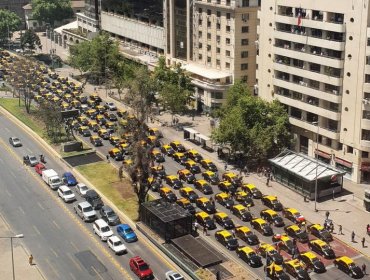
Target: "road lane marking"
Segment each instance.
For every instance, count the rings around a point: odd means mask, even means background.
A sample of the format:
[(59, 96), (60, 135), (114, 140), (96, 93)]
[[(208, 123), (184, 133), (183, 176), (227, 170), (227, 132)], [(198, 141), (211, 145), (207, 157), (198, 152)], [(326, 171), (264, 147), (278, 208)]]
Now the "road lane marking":
[(101, 280), (105, 280), (104, 279), (96, 269), (92, 266), (91, 265), (92, 270), (98, 275)]
[(3, 165), (4, 162), (0, 157), (0, 163), (2, 163)]
[(71, 241), (70, 242), (71, 246), (77, 251), (79, 251), (79, 250), (75, 244)]
[(10, 130), (6, 127), (3, 128), (8, 132), (10, 132)]
[(45, 209), (40, 202), (37, 202), (37, 205), (42, 209), (40, 210), (45, 210)]
[(80, 265), (74, 258), (74, 257), (69, 254), (66, 255), (69, 257), (69, 258), (80, 271), (82, 271), (82, 267)]
[(47, 264), (48, 264), (55, 275), (59, 278), (60, 278), (60, 276), (58, 272), (50, 262), (49, 259), (46, 259)]
[(77, 280), (71, 272), (70, 275), (73, 280)]
[(27, 148), (28, 153), (33, 154), (33, 151), (31, 149)]
[(57, 253), (54, 249), (50, 248), (50, 249), (55, 256), (56, 257), (58, 257), (58, 254)]
[(61, 229), (59, 225), (54, 221), (56, 220), (53, 220), (52, 223), (60, 230)]
[[(12, 197), (12, 194), (7, 190), (5, 190), (5, 191), (9, 197)], [(23, 211), (23, 213), (24, 213), (24, 212)]]
[(18, 207), (20, 211), (24, 216), (25, 214), (25, 213), (21, 206)]
[(11, 170), (8, 172), (10, 173), (12, 177), (17, 178), (16, 174)]
[(33, 227), (37, 234), (41, 235), (40, 231), (39, 231), (35, 225), (33, 225)]

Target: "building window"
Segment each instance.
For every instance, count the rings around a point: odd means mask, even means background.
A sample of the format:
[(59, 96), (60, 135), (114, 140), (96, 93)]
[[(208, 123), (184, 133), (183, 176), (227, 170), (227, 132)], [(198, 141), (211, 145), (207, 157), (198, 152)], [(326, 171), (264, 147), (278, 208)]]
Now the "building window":
[(207, 15), (211, 16), (209, 15), (211, 15), (211, 10), (209, 9), (207, 9)]
[(198, 59), (201, 60), (202, 60), (202, 54), (198, 54)]
[(198, 45), (199, 49), (202, 49), (202, 43), (199, 43)]
[(249, 40), (247, 39), (242, 39), (241, 41), (241, 45), (245, 46), (249, 44)]
[(247, 58), (248, 56), (248, 51), (242, 51), (241, 54), (241, 58)]
[(227, 57), (230, 57), (230, 52), (231, 51), (227, 50), (226, 49), (225, 54)]
[(219, 30), (221, 29), (221, 24), (219, 23), (216, 24), (216, 29)]
[(365, 83), (370, 83), (370, 75), (369, 74), (365, 74)]
[(353, 154), (353, 147), (349, 146), (347, 146), (347, 153)]
[(242, 3), (242, 7), (249, 7), (249, 0), (243, 0)]
[(211, 27), (211, 22), (209, 20), (207, 23), (207, 27), (211, 28), (209, 27)]
[(246, 63), (242, 64), (241, 65), (241, 70), (247, 70), (248, 68), (248, 64)]
[(211, 98), (214, 99), (223, 99), (223, 93), (221, 92), (211, 92)]
[(370, 38), (368, 38), (367, 41), (367, 46), (370, 46)]
[(226, 0), (226, 5), (229, 6), (231, 5), (231, 0)]
[(230, 32), (231, 28), (228, 24), (226, 27), (226, 32)]
[(219, 59), (216, 60), (216, 65), (219, 66), (221, 65), (221, 63)]
[(230, 69), (230, 63), (226, 62), (225, 65), (225, 67), (226, 69)]
[(221, 38), (220, 40), (221, 37), (218, 35), (217, 34), (216, 39), (217, 43), (220, 43)]
[(211, 38), (211, 33), (207, 33), (207, 39), (210, 40)]
[(220, 54), (220, 48), (216, 48), (216, 53)]
[(211, 57), (207, 57), (207, 62), (210, 63), (211, 63)]
[(242, 26), (242, 33), (249, 33), (249, 27), (247, 26)]
[(231, 14), (230, 13), (226, 13), (226, 19), (229, 20), (230, 20), (231, 16)]
[(226, 38), (225, 40), (227, 45), (230, 45), (231, 41), (231, 39), (230, 38)]
[(199, 8), (198, 11), (201, 15), (202, 12), (202, 8)]
[(242, 20), (243, 22), (247, 22), (249, 19), (249, 13), (245, 13), (247, 14), (242, 14)]
[(362, 158), (368, 158), (369, 157), (369, 153), (365, 151), (362, 151)]
[(199, 19), (198, 21), (198, 25), (201, 26), (202, 26), (202, 19)]
[(221, 12), (219, 11), (217, 11), (217, 17), (221, 17)]
[(211, 51), (211, 45), (207, 45), (207, 51)]
[(199, 31), (198, 34), (199, 37), (202, 37), (202, 31)]

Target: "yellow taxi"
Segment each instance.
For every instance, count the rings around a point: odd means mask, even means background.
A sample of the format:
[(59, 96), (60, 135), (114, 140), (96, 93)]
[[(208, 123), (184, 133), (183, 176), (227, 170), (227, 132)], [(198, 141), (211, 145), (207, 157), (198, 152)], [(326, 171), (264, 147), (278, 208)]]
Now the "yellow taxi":
[(177, 152), (173, 154), (173, 159), (177, 162), (182, 165), (186, 165), (185, 164), (187, 160), (187, 158), (185, 154), (180, 152)]
[(35, 95), (34, 98), (35, 101), (39, 103), (40, 103), (43, 98), (41, 95)]
[(204, 211), (210, 214), (214, 214), (216, 211), (215, 207), (208, 198), (204, 197), (199, 197), (201, 198), (196, 199), (195, 203), (197, 207), (198, 207)]
[(116, 124), (113, 122), (106, 122), (105, 125), (106, 129), (115, 130), (116, 130)]
[(266, 275), (269, 279), (274, 280), (286, 280), (290, 279), (289, 277), (284, 271), (282, 267), (283, 266), (278, 265), (273, 262), (268, 266), (266, 268)]
[(213, 172), (217, 172), (218, 170), (214, 163), (210, 160), (208, 159), (204, 159), (200, 161), (201, 166), (205, 169)]
[(317, 240), (312, 240), (308, 242), (308, 245), (309, 249), (323, 256), (327, 259), (332, 259), (336, 257), (335, 254), (334, 250), (331, 248), (329, 244), (324, 241), (323, 241), (319, 239), (315, 239)]
[(72, 102), (73, 98), (71, 94), (65, 94), (63, 98), (65, 101), (69, 103)]
[(160, 142), (158, 140), (156, 136), (148, 136), (146, 140), (147, 144), (152, 145), (158, 147), (160, 146)]
[(63, 102), (60, 106), (62, 110), (70, 110), (71, 109), (71, 105), (65, 102)]
[(78, 128), (78, 132), (85, 137), (90, 137), (91, 135), (91, 133), (88, 127), (89, 126), (81, 126)]
[(104, 124), (106, 123), (106, 119), (105, 119), (104, 115), (99, 114), (95, 116), (96, 121), (100, 124)]
[(342, 256), (334, 260), (334, 266), (341, 270), (353, 278), (361, 278), (364, 276), (363, 272), (360, 267), (358, 267), (352, 259), (346, 256)]
[(231, 172), (227, 172), (222, 175), (222, 179), (228, 181), (237, 187), (240, 186), (241, 186), (241, 182), (239, 178), (235, 173)]
[(240, 239), (246, 242), (250, 245), (255, 245), (259, 244), (259, 240), (257, 236), (246, 226), (237, 226), (235, 229), (235, 235)]
[(56, 104), (60, 102), (60, 98), (56, 96), (55, 96), (51, 98), (51, 101), (55, 104)]
[(310, 269), (317, 273), (322, 273), (326, 271), (325, 265), (324, 265), (322, 261), (319, 260), (317, 256), (312, 252), (308, 251), (300, 254), (298, 258), (300, 260), (305, 264), (306, 268)]
[(261, 218), (265, 220), (271, 224), (275, 225), (277, 227), (281, 227), (285, 225), (283, 218), (279, 215), (278, 214), (278, 213), (271, 209), (265, 209), (260, 212), (260, 214)]
[(173, 175), (167, 175), (165, 178), (166, 183), (170, 186), (175, 189), (179, 189), (183, 187), (183, 185), (179, 178), (177, 176)]
[(164, 167), (163, 165), (159, 165), (157, 166), (152, 166), (150, 169), (151, 173), (154, 177), (158, 177), (163, 178), (166, 176), (166, 172)]
[(307, 229), (309, 233), (310, 233), (314, 236), (326, 242), (330, 242), (333, 241), (333, 237), (330, 232), (321, 225), (319, 224), (313, 224), (309, 226), (308, 227)]
[(260, 218), (255, 218), (257, 219), (252, 219), (250, 223), (251, 223), (252, 228), (253, 228), (262, 234), (266, 236), (271, 236), (273, 235), (273, 231), (270, 225), (264, 220)]
[(127, 167), (125, 168), (132, 166), (134, 162), (133, 161), (132, 159), (126, 159), (122, 161), (123, 166)]
[(282, 212), (283, 216), (289, 220), (297, 224), (305, 223), (306, 221), (304, 217), (297, 209), (293, 208), (284, 208)]
[(291, 275), (295, 278), (298, 279), (307, 280), (311, 279), (308, 273), (303, 264), (299, 260), (295, 259), (291, 260), (288, 260), (284, 262), (283, 266), (286, 272)]
[(191, 184), (195, 181), (196, 178), (195, 177), (188, 169), (182, 169), (177, 172), (179, 179)]
[(193, 149), (192, 149), (188, 151), (187, 150), (187, 154), (188, 158), (189, 158), (197, 162), (201, 162), (199, 161), (203, 160), (203, 158), (201, 154), (199, 154), (199, 152)]
[(266, 195), (261, 198), (262, 205), (263, 204), (268, 207), (276, 211), (281, 211), (283, 210), (283, 206), (281, 202), (278, 200), (276, 196), (268, 195)]
[(90, 109), (85, 112), (85, 113), (87, 117), (92, 118), (95, 116), (96, 116), (97, 112), (95, 109)]
[(112, 144), (110, 145), (117, 146), (121, 139), (117, 136), (113, 135), (112, 134), (109, 138), (109, 142)]
[(185, 163), (185, 168), (189, 170), (194, 174), (202, 173), (201, 172), (201, 170), (199, 166), (195, 161), (191, 160), (187, 160)]
[(187, 198), (191, 203), (195, 202), (195, 200), (199, 198), (198, 194), (195, 192), (193, 188), (189, 187), (184, 187), (179, 189), (179, 192), (182, 197)]
[(188, 212), (192, 215), (195, 215), (195, 209), (194, 207), (188, 199), (184, 198), (181, 198), (177, 200), (176, 203), (177, 204)]
[(308, 241), (308, 235), (306, 231), (301, 229), (300, 227), (295, 224), (292, 225), (284, 227), (285, 233), (291, 237), (297, 239), (299, 242), (303, 243), (307, 243)]
[(186, 149), (181, 142), (177, 141), (172, 141), (169, 145), (177, 152), (181, 153), (185, 153), (186, 151)]
[(117, 114), (119, 117), (123, 117), (127, 115), (127, 111), (123, 109), (119, 109), (117, 110)]
[(94, 108), (96, 106), (95, 101), (90, 99), (86, 101), (86, 104), (89, 106), (87, 107)]
[(173, 155), (175, 152), (171, 146), (166, 144), (164, 145), (162, 145), (161, 149), (162, 153), (163, 153), (169, 156), (173, 156)]
[(260, 256), (256, 254), (255, 250), (247, 246), (243, 246), (236, 249), (236, 252), (237, 256), (245, 262), (252, 267), (260, 267), (263, 265), (262, 260)]
[(280, 234), (275, 234), (272, 238), (273, 243), (275, 243), (277, 247), (287, 252), (288, 254), (293, 255), (295, 251), (295, 246), (293, 243), (292, 239), (287, 236), (288, 235)]
[(210, 230), (216, 229), (216, 226), (213, 220), (209, 215), (209, 214), (203, 211), (196, 213), (195, 216), (196, 220), (201, 226), (205, 227)]
[(53, 96), (53, 94), (52, 93), (49, 93), (45, 94), (45, 99), (50, 100), (52, 100)]
[(90, 141), (95, 147), (102, 146), (103, 146), (103, 144), (101, 138), (95, 135), (90, 137)]
[(73, 100), (72, 100), (71, 104), (74, 108), (78, 109), (81, 108), (81, 102), (75, 99)]
[(208, 182), (213, 185), (217, 185), (219, 183), (219, 179), (216, 173), (212, 171), (206, 170), (208, 171), (203, 172), (202, 175), (203, 179), (207, 181)]
[(244, 191), (239, 191), (235, 192), (235, 200), (240, 203), (246, 206), (250, 207), (254, 206), (254, 202), (250, 195)]
[(283, 258), (278, 252), (275, 247), (267, 243), (260, 243), (257, 248), (257, 251), (262, 257), (266, 258), (267, 254), (271, 257), (273, 262), (276, 264), (280, 265), (283, 264)]
[(239, 246), (238, 240), (232, 236), (232, 234), (226, 230), (220, 230), (215, 232), (215, 239), (219, 242), (229, 250), (236, 250)]
[(234, 202), (231, 197), (230, 194), (223, 192), (222, 192), (215, 195), (215, 201), (219, 203), (221, 205), (229, 209), (234, 205)]
[(105, 107), (101, 105), (97, 105), (95, 108), (99, 113), (100, 114), (104, 114), (105, 111), (106, 113), (106, 108)]
[(197, 179), (194, 183), (195, 188), (203, 193), (207, 195), (213, 194), (213, 190), (212, 188), (206, 180), (202, 179), (198, 180)]
[(261, 199), (262, 198), (262, 194), (261, 192), (255, 185), (251, 184), (243, 184), (242, 187), (243, 190), (251, 194), (253, 198), (257, 199)]
[(177, 198), (176, 196), (169, 187), (162, 187), (161, 189), (160, 187), (159, 193), (160, 197), (161, 197), (168, 201), (169, 202), (176, 202)]
[(248, 211), (246, 207), (241, 204), (236, 204), (231, 207), (231, 212), (237, 217), (243, 221), (251, 221), (253, 217), (252, 218), (252, 214)]
[(95, 125), (97, 125), (98, 124), (96, 120), (89, 120), (87, 124), (91, 130)]
[(155, 149), (153, 149), (150, 153), (151, 158), (153, 159), (158, 163), (165, 162), (165, 159), (163, 155), (159, 150)]
[(161, 182), (157, 180), (153, 177), (149, 177), (148, 179), (148, 183), (150, 187), (151, 190), (155, 192), (158, 192), (159, 190), (162, 186)]
[(125, 119), (119, 119), (118, 123), (121, 127), (126, 128), (128, 124), (128, 121)]
[(101, 130), (97, 130), (99, 131), (97, 132), (99, 136), (100, 137), (105, 140), (108, 140), (110, 135), (109, 134), (107, 130), (105, 129), (99, 129)]
[(218, 183), (218, 187), (220, 191), (230, 193), (234, 193), (236, 190), (236, 188), (231, 182), (227, 181), (222, 181)]
[(111, 148), (113, 149), (109, 150), (109, 154), (112, 158), (116, 159), (117, 157), (121, 158), (122, 154), (120, 149), (116, 148)]
[(223, 212), (216, 212), (213, 217), (214, 221), (226, 229), (231, 229), (235, 228), (235, 225), (231, 218), (225, 213)]
[(102, 101), (100, 97), (97, 93), (93, 93), (89, 95), (89, 99), (94, 101), (101, 102)]
[(128, 148), (129, 148), (129, 144), (125, 142), (122, 142), (125, 140), (120, 140), (117, 145), (117, 148), (121, 149), (123, 152), (127, 152)]
[(156, 136), (158, 138), (162, 138), (163, 136), (163, 135), (159, 129), (157, 128), (149, 128), (148, 131), (149, 135), (154, 136)]

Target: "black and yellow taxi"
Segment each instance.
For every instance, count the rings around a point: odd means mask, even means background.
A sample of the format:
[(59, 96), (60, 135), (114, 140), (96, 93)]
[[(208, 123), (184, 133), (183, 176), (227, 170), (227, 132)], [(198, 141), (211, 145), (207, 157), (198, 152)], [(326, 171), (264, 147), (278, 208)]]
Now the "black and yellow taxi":
[(115, 131), (117, 130), (117, 126), (116, 123), (109, 121), (105, 123), (105, 127), (106, 129), (111, 131)]
[(232, 234), (226, 230), (220, 230), (215, 232), (215, 239), (229, 250), (236, 250), (239, 246), (238, 240), (232, 236)]
[(171, 187), (175, 189), (179, 189), (183, 187), (183, 184), (176, 175), (168, 175), (166, 176), (165, 177), (165, 182)]
[(176, 152), (181, 153), (185, 153), (186, 151), (186, 149), (183, 144), (179, 141), (173, 141), (169, 144)]
[(116, 115), (117, 114), (111, 113), (113, 112), (105, 111), (107, 112), (103, 112), (105, 113), (103, 114), (106, 119), (112, 122), (114, 122), (118, 121), (118, 119)]
[(247, 209), (244, 205), (240, 204), (236, 204), (231, 207), (231, 212), (237, 217), (243, 221), (251, 221), (253, 217), (252, 216), (252, 215)]
[(283, 216), (289, 220), (297, 224), (305, 223), (306, 221), (304, 217), (297, 209), (293, 208), (284, 208), (282, 211)]
[(123, 128), (127, 128), (128, 122), (126, 119), (119, 119), (118, 124), (119, 126)]
[(90, 108), (95, 108), (96, 104), (94, 100), (88, 99), (86, 102), (87, 106)]
[(286, 235), (282, 234), (274, 234), (272, 238), (272, 242), (276, 244), (276, 246), (283, 250), (287, 252), (288, 254), (293, 255), (295, 251), (295, 245), (293, 244), (293, 240)]
[(213, 172), (218, 172), (218, 170), (216, 166), (211, 160), (207, 159), (204, 159), (200, 161), (201, 166), (205, 169)]
[(63, 98), (67, 103), (71, 103), (73, 99), (73, 96), (70, 94), (65, 94), (63, 97)]
[(248, 264), (249, 266), (254, 267), (260, 267), (263, 265), (261, 257), (255, 252), (255, 250), (250, 247), (246, 246), (244, 246), (236, 249), (236, 253), (238, 257)]
[(121, 161), (123, 160), (123, 156), (121, 150), (117, 148), (114, 148), (110, 149), (108, 153), (109, 153), (110, 157), (111, 157), (117, 161)]
[(347, 274), (352, 278), (357, 278), (355, 279), (361, 278), (364, 276), (363, 272), (360, 267), (356, 265), (354, 261), (350, 258), (346, 256), (341, 256), (343, 257), (336, 258), (333, 263), (335, 264), (333, 265)]
[(233, 184), (236, 188), (239, 187), (241, 187), (242, 183), (240, 179), (235, 173), (231, 172), (226, 172), (222, 175), (222, 179), (228, 181)]
[(100, 113), (98, 114), (103, 114), (103, 116), (106, 111), (106, 108), (105, 107), (101, 105), (98, 105), (94, 108)]
[(220, 191), (228, 193), (235, 193), (236, 189), (236, 188), (231, 182), (224, 180), (226, 181), (222, 181), (218, 183), (218, 187)]
[(116, 146), (120, 141), (121, 140), (120, 137), (119, 137), (115, 135), (111, 135), (109, 138), (109, 141), (111, 145)]
[(209, 214), (203, 211), (199, 212), (198, 211), (195, 215), (196, 220), (201, 226), (205, 227), (210, 230), (216, 229), (216, 225), (214, 221), (209, 215)]
[(217, 173), (208, 170), (202, 173), (202, 175), (203, 179), (207, 181), (208, 182), (213, 185), (217, 185), (219, 183), (219, 179)]
[(90, 129), (94, 132), (98, 132), (101, 128), (95, 120), (90, 120), (88, 125)]
[(290, 280), (290, 278), (284, 271), (283, 267), (272, 262), (270, 265), (266, 266), (266, 276), (269, 278), (267, 279), (276, 280)]
[(210, 214), (214, 214), (216, 212), (216, 208), (215, 207), (208, 198), (204, 197), (199, 197), (201, 198), (196, 199), (195, 203), (197, 207), (198, 207), (204, 211)]
[(37, 103), (40, 103), (43, 98), (44, 97), (40, 95), (36, 95), (35, 94), (34, 99)]
[(178, 174), (179, 179), (191, 184), (194, 183), (194, 182), (196, 179), (193, 173), (191, 172), (187, 169), (180, 169), (182, 170), (178, 170), (177, 174)]
[(261, 199), (262, 197), (262, 192), (253, 184), (243, 184), (242, 187), (243, 190), (251, 194), (254, 199)]
[(213, 217), (213, 218), (217, 224), (218, 223), (221, 226), (226, 229), (233, 229), (235, 226), (234, 222), (232, 220), (226, 213), (222, 212), (216, 212)]
[(76, 99), (82, 103), (82, 104), (86, 104), (88, 101), (88, 100), (87, 96), (81, 95), (77, 96), (76, 95)]
[(283, 218), (275, 211), (271, 209), (265, 209), (260, 212), (260, 217), (265, 220), (274, 225), (277, 227), (283, 227), (285, 224)]
[(313, 224), (307, 227), (308, 232), (312, 234), (314, 236), (326, 242), (330, 242), (333, 241), (333, 237), (331, 233), (321, 225), (319, 224)]
[(182, 165), (185, 165), (186, 161), (188, 160), (185, 154), (180, 152), (175, 152), (172, 156), (175, 161)]
[(276, 196), (268, 195), (266, 195), (261, 198), (262, 205), (263, 204), (268, 207), (272, 209), (273, 210), (277, 211), (281, 211), (283, 210), (283, 206), (279, 200), (278, 200)]
[(193, 160), (189, 160), (189, 158), (185, 163), (185, 168), (187, 169), (194, 174), (198, 174), (201, 173), (201, 169), (199, 165)]
[(148, 180), (148, 184), (150, 188), (153, 192), (158, 192), (159, 190), (162, 186), (161, 180), (156, 179), (158, 178), (153, 177), (149, 177)]
[(91, 129), (96, 125), (98, 124), (96, 120), (89, 120), (87, 125), (89, 125), (87, 126)]
[(107, 121), (104, 116), (105, 115), (100, 114), (96, 114), (98, 115), (95, 115), (95, 118), (97, 122), (101, 125), (105, 125), (107, 122)]
[(230, 209), (235, 203), (230, 194), (223, 192), (219, 193), (218, 192), (215, 196), (215, 201), (221, 205), (227, 208), (228, 209)]
[(317, 273), (324, 273), (326, 270), (325, 266), (322, 261), (319, 260), (315, 253), (308, 251), (306, 252), (302, 252), (298, 257), (299, 260), (303, 262), (308, 269), (312, 270)]
[(127, 110), (123, 109), (118, 109), (117, 111), (117, 115), (120, 117), (125, 117), (127, 114)]
[(250, 194), (242, 190), (240, 191), (235, 192), (235, 200), (240, 203), (246, 206), (251, 207), (255, 205), (253, 200)]
[(82, 104), (81, 103), (81, 102), (75, 99), (74, 100), (73, 99), (71, 103), (72, 107), (74, 107), (76, 109), (80, 109)]
[(315, 239), (308, 242), (308, 246), (310, 249), (311, 250), (323, 256), (324, 258), (329, 259), (333, 259), (336, 257), (335, 254), (334, 250), (332, 249), (328, 243), (319, 239)]
[(288, 260), (283, 263), (283, 267), (285, 271), (296, 279), (303, 280), (308, 280), (311, 278), (310, 277), (306, 269), (305, 268), (303, 263), (296, 259), (292, 259), (294, 260)]
[(79, 116), (78, 115), (77, 120), (81, 125), (86, 125), (88, 124), (88, 120), (86, 116)]
[(246, 226), (237, 226), (235, 229), (235, 235), (240, 239), (244, 241), (250, 245), (256, 245), (260, 242), (256, 234), (255, 234)]
[(91, 133), (88, 126), (80, 126), (78, 130), (79, 134), (80, 134), (85, 137), (90, 137), (91, 135)]
[(191, 202), (195, 202), (195, 200), (199, 198), (198, 194), (195, 192), (193, 188), (189, 187), (184, 187), (179, 189), (179, 192), (182, 197), (186, 198)]
[(162, 187), (161, 189), (160, 187), (159, 193), (160, 197), (161, 197), (167, 201), (171, 203), (172, 203), (177, 201), (177, 197), (169, 187)]
[(71, 110), (72, 108), (72, 107), (69, 103), (63, 102), (60, 104), (60, 107), (62, 111), (67, 110)]
[(203, 158), (201, 154), (197, 151), (193, 149), (189, 150), (188, 149), (187, 154), (188, 158), (194, 160), (195, 162), (199, 162), (204, 159)]
[(251, 223), (252, 228), (256, 230), (262, 234), (266, 236), (271, 236), (273, 235), (273, 231), (270, 225), (264, 220), (260, 218), (254, 218), (256, 219), (252, 219), (250, 223)]
[(291, 237), (302, 243), (307, 243), (308, 241), (308, 235), (306, 231), (301, 229), (300, 227), (295, 224), (287, 226), (284, 229), (286, 234)]
[(94, 135), (90, 137), (90, 142), (96, 147), (103, 146), (103, 144), (101, 138), (98, 136)]
[(162, 165), (158, 165), (156, 166), (152, 166), (150, 169), (150, 173), (151, 171), (152, 176), (161, 178), (165, 178), (166, 174), (165, 167)]
[(133, 166), (134, 162), (133, 160), (129, 158), (130, 159), (123, 159), (122, 164), (125, 168), (129, 168), (129, 167)]
[(147, 144), (151, 146), (160, 147), (160, 143), (157, 137), (155, 136), (148, 135), (146, 140)]
[(276, 249), (273, 245), (266, 243), (260, 243), (257, 248), (257, 252), (263, 257), (266, 258), (267, 255), (271, 258), (273, 262), (279, 265), (281, 265), (282, 264), (284, 259), (283, 258)]
[(204, 194), (208, 195), (213, 194), (213, 190), (209, 183), (205, 180), (203, 179), (199, 179), (201, 180), (196, 180), (194, 183), (195, 188)]
[(156, 162), (159, 163), (165, 162), (165, 159), (162, 153), (160, 153), (162, 152), (156, 149), (153, 149), (150, 153), (151, 158)]
[(98, 133), (99, 137), (100, 137), (104, 140), (108, 140), (110, 136), (107, 130), (105, 129), (99, 129), (97, 133)]
[(99, 104), (101, 101), (102, 103), (102, 100), (100, 96), (96, 93), (93, 93), (89, 95), (89, 99), (94, 101), (95, 102)]
[(181, 198), (179, 199), (175, 202), (189, 213), (192, 215), (195, 215), (195, 211), (196, 212), (194, 207), (188, 199), (184, 198)]
[(161, 131), (157, 128), (149, 128), (148, 130), (148, 134), (152, 136), (156, 136), (158, 138), (163, 138), (163, 135)]
[(169, 145), (162, 145), (161, 150), (161, 152), (171, 157), (172, 157), (175, 152), (171, 146)]
[(61, 99), (57, 96), (53, 96), (51, 99), (51, 101), (55, 104), (61, 104)]

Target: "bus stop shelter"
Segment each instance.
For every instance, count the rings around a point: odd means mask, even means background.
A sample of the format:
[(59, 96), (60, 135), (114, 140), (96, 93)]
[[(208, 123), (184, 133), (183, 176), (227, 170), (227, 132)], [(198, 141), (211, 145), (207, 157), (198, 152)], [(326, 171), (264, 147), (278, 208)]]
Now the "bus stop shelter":
[(318, 199), (323, 197), (340, 193), (343, 188), (343, 178), (344, 172), (330, 165), (321, 162), (314, 158), (311, 158), (305, 155), (288, 150), (285, 150), (274, 158), (269, 160), (275, 180), (287, 187), (303, 195), (312, 200), (315, 200), (315, 191), (316, 179), (317, 181), (317, 197)]

